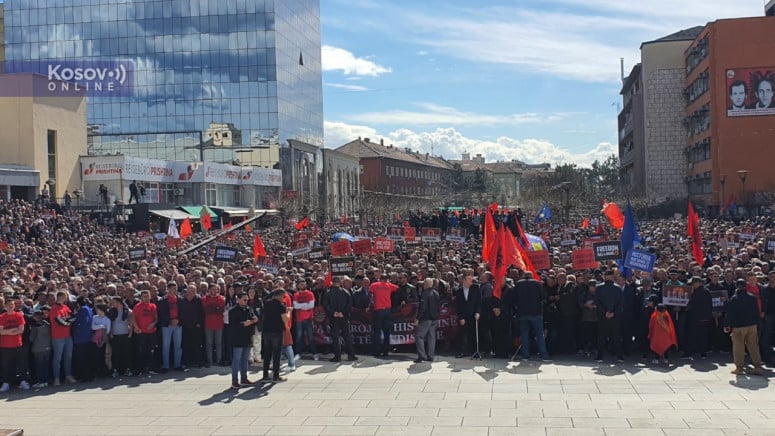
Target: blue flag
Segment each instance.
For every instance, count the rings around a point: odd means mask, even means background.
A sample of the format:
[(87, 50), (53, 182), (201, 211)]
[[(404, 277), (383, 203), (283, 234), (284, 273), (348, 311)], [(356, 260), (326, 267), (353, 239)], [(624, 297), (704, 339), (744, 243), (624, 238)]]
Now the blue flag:
[[(623, 260), (627, 255), (627, 253), (639, 244), (639, 238), (632, 208), (628, 199), (627, 207), (624, 216), (624, 224), (621, 235), (621, 240), (622, 254)], [(627, 279), (632, 273), (631, 269), (623, 268), (623, 274)]]
[(550, 220), (552, 215), (549, 209), (548, 204), (545, 203), (544, 205), (537, 215), (534, 221), (537, 223), (544, 221)]

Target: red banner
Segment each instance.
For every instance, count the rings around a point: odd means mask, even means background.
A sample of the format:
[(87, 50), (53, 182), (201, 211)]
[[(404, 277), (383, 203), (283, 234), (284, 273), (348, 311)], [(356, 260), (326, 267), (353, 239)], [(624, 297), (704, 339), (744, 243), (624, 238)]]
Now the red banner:
[(182, 240), (178, 238), (169, 238), (169, 236), (166, 240), (166, 244), (168, 248), (174, 248), (181, 247), (182, 245)]
[(416, 229), (412, 227), (408, 227), (404, 228), (404, 240), (407, 242), (414, 242), (416, 239)]
[(330, 245), (330, 252), (332, 256), (344, 256), (350, 254), (351, 250), (350, 242), (346, 240), (340, 240), (331, 244)]
[(539, 251), (529, 251), (528, 256), (535, 269), (540, 270), (547, 270), (551, 268), (551, 265), (549, 256), (549, 252), (545, 250), (541, 250)]
[(379, 252), (394, 252), (394, 241), (389, 239), (383, 238), (376, 238), (374, 242), (374, 251)]
[(355, 255), (370, 255), (372, 251), (372, 244), (371, 239), (363, 239), (352, 242), (352, 246), (353, 252)]
[(591, 269), (595, 269), (599, 267), (598, 261), (595, 261), (595, 255), (593, 249), (578, 249), (572, 251), (572, 263), (575, 270)]
[[(392, 313), (392, 331), (390, 339), (392, 345), (415, 344), (415, 328), (414, 321), (419, 303), (411, 303), (399, 308), (393, 308)], [(366, 345), (371, 344), (372, 330), (372, 312), (367, 312), (363, 310), (354, 308), (351, 312), (350, 325), (354, 345)], [(444, 340), (455, 337), (458, 332), (458, 318), (453, 306), (445, 302), (441, 304), (437, 333), (437, 340)], [(322, 307), (315, 307), (314, 312), (314, 331), (316, 344), (320, 345), (331, 344), (332, 340), (329, 334), (328, 320)]]
[(0, 250), (5, 250), (9, 248), (9, 243), (6, 241), (0, 241)]

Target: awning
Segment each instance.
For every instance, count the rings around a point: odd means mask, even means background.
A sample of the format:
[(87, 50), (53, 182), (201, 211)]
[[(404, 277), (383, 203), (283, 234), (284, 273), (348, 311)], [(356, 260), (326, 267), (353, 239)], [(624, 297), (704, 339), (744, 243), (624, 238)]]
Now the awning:
[(227, 215), (231, 217), (246, 217), (250, 214), (250, 209), (246, 208), (228, 207), (212, 207), (216, 210), (223, 214)]
[(40, 186), (40, 172), (34, 169), (18, 168), (0, 167), (0, 185), (9, 186), (19, 186), (36, 187)]
[[(228, 215), (230, 217), (246, 217), (250, 215), (250, 208), (228, 207), (218, 207), (214, 206), (211, 208), (220, 214)], [(261, 215), (265, 213), (269, 215), (278, 215), (280, 210), (272, 209), (254, 209), (255, 214), (256, 216)]]
[(183, 220), (187, 218), (194, 220), (198, 220), (200, 217), (197, 215), (193, 215), (179, 210), (173, 209), (163, 209), (159, 210), (150, 210), (149, 212), (154, 215), (168, 219)]
[[(180, 208), (187, 213), (194, 215), (198, 217), (201, 217), (202, 206), (180, 206)], [(218, 219), (218, 214), (208, 207), (204, 206), (211, 218)]]

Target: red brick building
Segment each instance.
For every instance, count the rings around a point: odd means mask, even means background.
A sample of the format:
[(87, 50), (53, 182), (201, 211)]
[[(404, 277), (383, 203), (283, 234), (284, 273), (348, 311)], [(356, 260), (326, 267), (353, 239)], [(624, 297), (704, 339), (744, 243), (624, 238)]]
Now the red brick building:
[(719, 20), (708, 24), (685, 52), (686, 66), (685, 95), (687, 103), (686, 117), (683, 124), (687, 127), (687, 151), (688, 162), (687, 181), (691, 200), (717, 211), (725, 205), (730, 196), (734, 196), (738, 207), (752, 210), (772, 204), (775, 190), (775, 177), (770, 160), (775, 146), (775, 57), (775, 16)]
[(381, 139), (379, 143), (372, 142), (369, 138), (359, 138), (336, 149), (336, 151), (358, 157), (360, 168), (360, 182), (364, 193), (387, 194), (420, 200), (424, 199), (437, 198), (447, 193), (447, 180), (453, 168), (451, 164), (442, 158), (419, 153), (409, 149), (396, 147), (392, 145), (385, 145)]

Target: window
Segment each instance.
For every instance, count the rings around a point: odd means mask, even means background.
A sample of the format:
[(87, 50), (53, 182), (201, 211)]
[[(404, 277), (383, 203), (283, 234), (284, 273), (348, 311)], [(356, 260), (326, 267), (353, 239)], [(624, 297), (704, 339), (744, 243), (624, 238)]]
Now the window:
[(217, 189), (215, 183), (205, 183), (205, 199), (206, 205), (218, 205), (217, 200)]
[(144, 182), (145, 190), (145, 197), (144, 201), (147, 203), (159, 203), (159, 183), (153, 182)]
[(56, 180), (56, 169), (57, 133), (55, 130), (47, 130), (47, 145), (48, 167), (48, 179)]
[(174, 188), (174, 184), (170, 183), (159, 183), (159, 189), (157, 195), (159, 203), (168, 204), (175, 204)]

